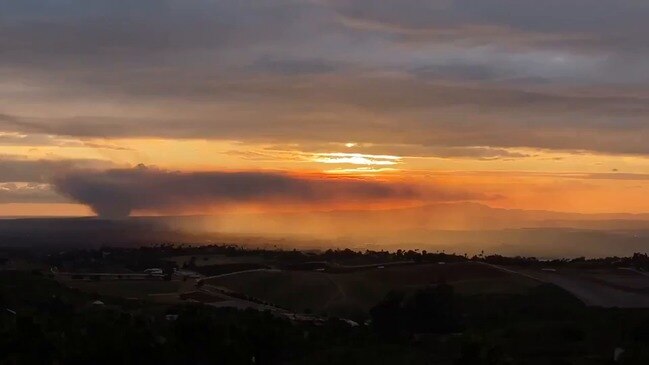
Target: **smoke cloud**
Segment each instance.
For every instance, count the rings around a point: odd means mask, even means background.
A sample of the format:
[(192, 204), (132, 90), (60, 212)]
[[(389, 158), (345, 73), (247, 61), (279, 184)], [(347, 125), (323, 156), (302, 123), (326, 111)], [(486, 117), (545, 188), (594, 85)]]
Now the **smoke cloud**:
[[(412, 185), (346, 178), (322, 177), (301, 177), (277, 172), (180, 172), (140, 166), (135, 168), (102, 170), (80, 170), (69, 172), (54, 179), (53, 184), (56, 190), (63, 195), (92, 208), (99, 216), (107, 218), (125, 218), (134, 211), (169, 212), (176, 213), (185, 209), (199, 207), (211, 207), (230, 204), (319, 204), (418, 200), (430, 195)], [(437, 192), (434, 196), (436, 200), (449, 201), (469, 198), (469, 195)]]

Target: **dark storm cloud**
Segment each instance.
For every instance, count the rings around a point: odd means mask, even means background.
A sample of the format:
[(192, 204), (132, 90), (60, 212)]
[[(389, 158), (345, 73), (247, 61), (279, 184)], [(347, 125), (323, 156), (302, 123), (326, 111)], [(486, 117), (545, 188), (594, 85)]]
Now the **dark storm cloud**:
[(76, 201), (89, 206), (99, 215), (109, 217), (127, 217), (133, 210), (162, 211), (245, 203), (264, 204), (319, 204), (422, 199), (444, 201), (479, 199), (484, 197), (477, 194), (426, 190), (422, 191), (413, 186), (404, 184), (352, 179), (298, 177), (281, 173), (263, 172), (181, 172), (162, 170), (140, 166), (132, 169), (118, 169), (103, 171), (90, 170), (73, 172), (57, 177), (53, 182), (58, 192)]

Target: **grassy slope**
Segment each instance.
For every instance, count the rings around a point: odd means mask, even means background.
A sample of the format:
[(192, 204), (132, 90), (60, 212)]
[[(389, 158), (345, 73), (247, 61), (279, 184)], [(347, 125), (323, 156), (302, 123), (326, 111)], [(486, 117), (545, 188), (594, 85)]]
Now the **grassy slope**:
[(150, 294), (172, 293), (177, 291), (181, 283), (170, 281), (162, 281), (144, 280), (140, 281), (132, 280), (114, 280), (96, 281), (70, 280), (65, 282), (68, 287), (75, 288), (88, 293), (96, 293), (100, 295), (130, 298), (145, 298)]
[(167, 260), (175, 263), (180, 266), (190, 261), (194, 257), (196, 266), (218, 265), (223, 264), (252, 263), (263, 263), (267, 261), (264, 257), (258, 256), (237, 256), (215, 255), (185, 255), (181, 256), (175, 256), (167, 258)]
[(209, 280), (209, 284), (225, 287), (243, 293), (298, 311), (312, 310), (317, 313), (324, 312), (341, 315), (365, 312), (379, 301), (391, 290), (409, 290), (422, 286), (436, 283), (443, 280), (454, 284), (459, 292), (469, 294), (495, 292), (522, 292), (536, 285), (536, 282), (520, 277), (510, 275), (488, 267), (467, 263), (442, 265), (432, 264), (388, 268), (341, 274), (330, 274), (322, 272), (293, 271), (275, 272), (253, 272)]

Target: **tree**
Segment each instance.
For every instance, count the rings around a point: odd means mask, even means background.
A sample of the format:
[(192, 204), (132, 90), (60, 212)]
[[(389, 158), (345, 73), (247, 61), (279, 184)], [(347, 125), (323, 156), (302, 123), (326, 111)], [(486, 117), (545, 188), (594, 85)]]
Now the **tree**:
[(408, 330), (414, 333), (449, 333), (457, 331), (461, 328), (461, 317), (453, 287), (447, 284), (442, 283), (437, 285), (418, 290), (406, 301), (404, 308), (408, 326)]
[(394, 291), (390, 291), (383, 300), (370, 310), (370, 315), (372, 320), (372, 324), (376, 332), (381, 336), (388, 339), (394, 339), (400, 336), (404, 329), (402, 305), (402, 302), (405, 296), (404, 293)]
[(407, 298), (402, 292), (390, 291), (383, 300), (370, 310), (373, 327), (382, 338), (394, 340), (408, 334), (423, 333), (432, 333), (443, 334), (455, 332), (462, 328), (462, 322), (458, 302), (452, 286), (443, 283), (420, 289)]

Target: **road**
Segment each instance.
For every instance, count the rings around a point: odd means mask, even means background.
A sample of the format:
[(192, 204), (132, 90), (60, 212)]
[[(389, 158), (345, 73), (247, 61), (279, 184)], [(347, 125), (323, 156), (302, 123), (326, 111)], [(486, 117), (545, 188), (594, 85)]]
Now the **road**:
[(512, 269), (499, 266), (486, 264), (490, 266), (506, 272), (521, 275), (539, 281), (553, 284), (558, 286), (569, 292), (589, 306), (593, 306), (611, 308), (615, 307), (622, 308), (649, 308), (649, 295), (619, 289), (581, 277), (569, 274), (565, 274), (560, 272), (551, 272), (538, 270), (524, 269)]
[(231, 276), (254, 272), (281, 272), (281, 270), (275, 269), (250, 269), (252, 270), (247, 270), (239, 271), (211, 276), (205, 277), (200, 278), (201, 281), (204, 281), (217, 278), (221, 278)]
[(198, 290), (220, 298), (224, 300), (208, 304), (215, 307), (233, 307), (241, 309), (252, 308), (261, 311), (270, 310), (268, 311), (283, 313), (289, 313), (285, 309), (279, 308), (268, 304), (264, 304), (241, 298), (230, 295), (219, 288), (208, 284), (207, 284), (200, 287)]

